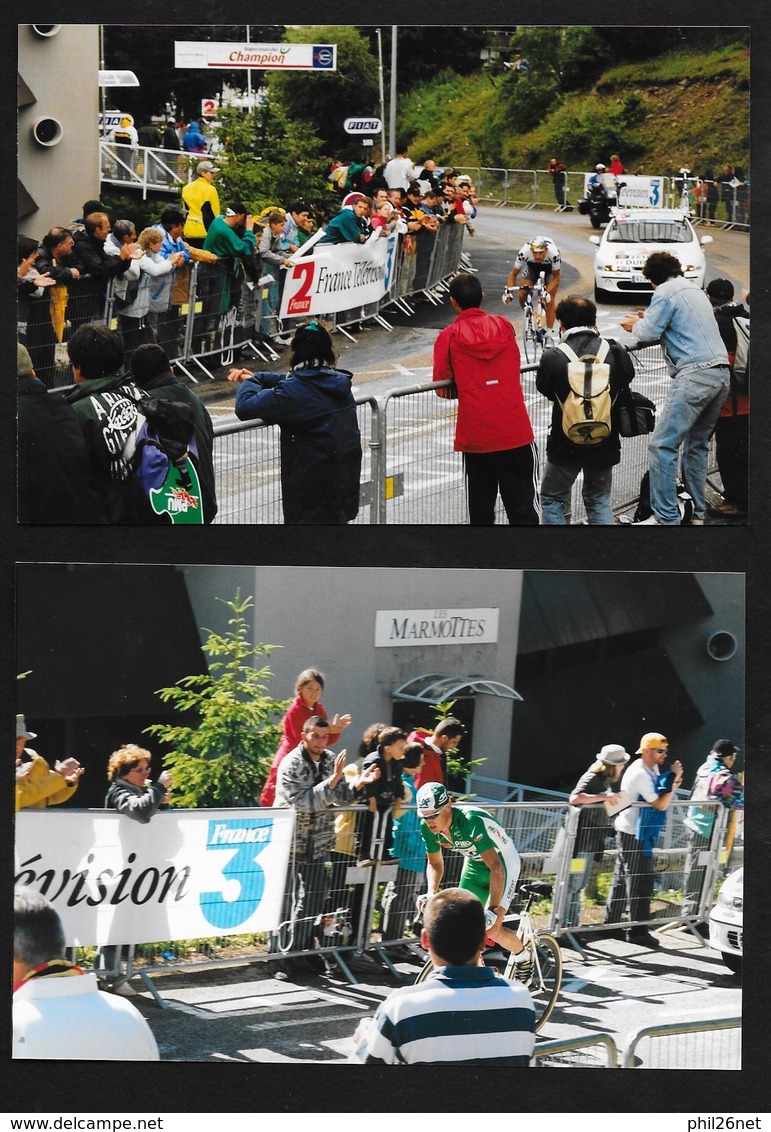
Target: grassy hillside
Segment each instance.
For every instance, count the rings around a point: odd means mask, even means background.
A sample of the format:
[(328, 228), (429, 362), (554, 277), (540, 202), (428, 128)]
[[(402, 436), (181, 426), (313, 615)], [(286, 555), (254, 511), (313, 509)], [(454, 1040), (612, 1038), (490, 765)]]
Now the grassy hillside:
[(689, 160), (694, 171), (718, 170), (725, 162), (749, 169), (749, 52), (739, 45), (707, 53), (681, 51), (641, 62), (615, 66), (604, 73), (592, 90), (552, 98), (537, 127), (517, 131), (517, 109), (527, 97), (529, 76), (492, 76), (484, 72), (466, 78), (448, 74), (409, 92), (399, 104), (399, 120), (405, 136), (412, 140), (411, 152), (417, 159), (431, 154), (444, 163), (516, 168), (542, 167), (554, 153), (573, 169), (588, 168), (617, 151), (631, 172), (666, 173)]

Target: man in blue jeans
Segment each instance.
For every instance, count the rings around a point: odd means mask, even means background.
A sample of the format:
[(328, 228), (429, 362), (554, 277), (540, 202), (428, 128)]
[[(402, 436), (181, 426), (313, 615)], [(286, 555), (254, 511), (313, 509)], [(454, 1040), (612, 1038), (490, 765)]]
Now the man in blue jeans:
[(693, 524), (703, 525), (706, 508), (705, 492), (709, 442), (729, 388), (729, 368), (728, 357), (708, 298), (697, 285), (684, 279), (680, 261), (670, 253), (658, 252), (648, 256), (642, 272), (652, 285), (654, 293), (647, 311), (639, 311), (621, 321), (620, 326), (631, 335), (636, 345), (647, 345), (660, 341), (668, 362), (673, 383), (649, 444), (650, 499), (653, 515), (643, 523), (655, 525), (679, 525), (681, 520), (677, 500), (678, 456), (682, 448), (682, 477), (694, 503)]

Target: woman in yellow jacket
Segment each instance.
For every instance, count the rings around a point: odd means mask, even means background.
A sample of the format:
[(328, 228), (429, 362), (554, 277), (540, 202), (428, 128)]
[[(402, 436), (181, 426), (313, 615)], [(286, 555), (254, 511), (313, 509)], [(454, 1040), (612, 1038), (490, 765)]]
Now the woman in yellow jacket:
[(74, 795), (83, 768), (73, 757), (55, 764), (55, 770), (51, 770), (46, 760), (32, 750), (25, 747), (26, 740), (35, 738), (37, 734), (27, 731), (24, 715), (17, 715), (15, 802), (16, 811), (22, 808), (43, 808), (65, 802)]

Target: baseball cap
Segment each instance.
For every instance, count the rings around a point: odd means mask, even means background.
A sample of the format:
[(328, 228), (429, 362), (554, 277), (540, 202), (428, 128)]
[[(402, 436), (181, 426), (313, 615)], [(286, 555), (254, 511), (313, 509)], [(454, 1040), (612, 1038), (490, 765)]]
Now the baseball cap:
[(641, 754), (644, 750), (657, 747), (668, 747), (668, 741), (666, 737), (659, 733), (647, 733), (642, 736), (638, 749), (636, 753)]
[(28, 730), (26, 726), (25, 717), (23, 714), (16, 714), (16, 738), (32, 739), (37, 738), (36, 734)]
[(721, 758), (729, 757), (738, 753), (740, 749), (728, 739), (718, 739), (713, 745), (711, 749), (714, 754)]
[(444, 785), (438, 782), (427, 782), (420, 787), (416, 796), (417, 812), (423, 817), (432, 817), (437, 812), (445, 807), (450, 801), (450, 797)]
[(597, 760), (606, 765), (614, 766), (624, 764), (629, 761), (631, 757), (625, 750), (623, 746), (616, 744), (609, 744), (602, 747), (600, 752), (596, 756)]
[(706, 292), (708, 296), (723, 301), (729, 301), (733, 299), (735, 293), (733, 284), (727, 279), (723, 278), (718, 278), (713, 280), (707, 285)]
[(196, 168), (198, 173), (208, 172), (215, 171), (216, 169), (215, 165), (210, 161), (204, 160), (199, 162)]

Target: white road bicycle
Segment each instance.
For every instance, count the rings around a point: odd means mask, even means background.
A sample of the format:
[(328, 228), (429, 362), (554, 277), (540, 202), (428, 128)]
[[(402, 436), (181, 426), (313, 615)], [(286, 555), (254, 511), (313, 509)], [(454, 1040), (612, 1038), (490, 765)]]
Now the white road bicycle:
[[(520, 884), (518, 892), (526, 901), (518, 914), (511, 918), (507, 917), (505, 922), (517, 932), (525, 947), (530, 951), (533, 963), (533, 972), (528, 985), (535, 1008), (535, 1031), (539, 1031), (554, 1011), (562, 981), (562, 958), (560, 946), (556, 938), (550, 934), (537, 928), (531, 910), (534, 900), (551, 897), (553, 886), (543, 882), (528, 882)], [(515, 980), (515, 966), (513, 954), (508, 954), (502, 974), (505, 979)], [(430, 977), (434, 970), (433, 964), (429, 958), (414, 982), (419, 983)], [(509, 919), (518, 920), (518, 926)]]
[(527, 364), (533, 364), (537, 362), (540, 355), (543, 351), (547, 332), (546, 313), (546, 298), (545, 273), (541, 272), (538, 279), (535, 283), (528, 286), (523, 312), (522, 345), (525, 360)]

